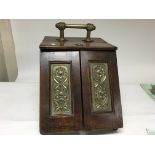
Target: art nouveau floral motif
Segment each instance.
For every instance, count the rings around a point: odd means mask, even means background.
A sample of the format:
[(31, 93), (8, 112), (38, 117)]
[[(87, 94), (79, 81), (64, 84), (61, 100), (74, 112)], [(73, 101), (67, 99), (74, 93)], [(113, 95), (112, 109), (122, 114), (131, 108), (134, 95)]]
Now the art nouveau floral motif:
[(52, 105), (51, 109), (52, 111), (52, 115), (61, 114), (71, 114), (71, 96), (70, 79), (70, 65), (68, 64), (52, 64), (51, 67), (51, 87), (52, 85), (51, 93)]
[(109, 86), (108, 69), (108, 68), (107, 64), (103, 63), (92, 63), (91, 65), (90, 63), (91, 75), (91, 83), (92, 93), (93, 109), (95, 111), (111, 111), (111, 100)]

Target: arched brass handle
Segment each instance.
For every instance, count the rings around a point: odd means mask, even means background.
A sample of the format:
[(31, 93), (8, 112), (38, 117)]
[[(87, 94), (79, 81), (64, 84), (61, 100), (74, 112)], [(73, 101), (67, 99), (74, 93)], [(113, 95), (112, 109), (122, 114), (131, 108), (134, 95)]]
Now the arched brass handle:
[(83, 29), (86, 29), (87, 30), (87, 34), (85, 39), (83, 40), (87, 42), (93, 41), (91, 39), (91, 31), (95, 30), (97, 28), (92, 24), (91, 23), (85, 24), (67, 24), (63, 22), (60, 22), (55, 25), (57, 29), (58, 28), (60, 31), (60, 36), (59, 40), (62, 41), (64, 41), (65, 40), (64, 35), (64, 30), (67, 28)]

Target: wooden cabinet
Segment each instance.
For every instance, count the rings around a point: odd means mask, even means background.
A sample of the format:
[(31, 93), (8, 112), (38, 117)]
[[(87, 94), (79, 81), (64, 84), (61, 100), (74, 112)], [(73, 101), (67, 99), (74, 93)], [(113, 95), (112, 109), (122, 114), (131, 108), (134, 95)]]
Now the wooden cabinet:
[(117, 48), (99, 38), (93, 38), (93, 42), (84, 42), (82, 38), (66, 38), (66, 41), (58, 41), (58, 37), (45, 37), (43, 41), (40, 45), (40, 116), (40, 132), (43, 134), (67, 133), (74, 132), (78, 133), (78, 131), (94, 131), (106, 129), (115, 129), (123, 127), (122, 116), (122, 112), (121, 107), (118, 74), (117, 67), (116, 50)]

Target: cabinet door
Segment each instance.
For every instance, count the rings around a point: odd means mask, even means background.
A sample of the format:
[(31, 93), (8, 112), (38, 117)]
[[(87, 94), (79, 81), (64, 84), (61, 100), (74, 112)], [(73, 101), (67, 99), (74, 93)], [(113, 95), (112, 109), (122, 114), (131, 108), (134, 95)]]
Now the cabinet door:
[(42, 52), (40, 57), (41, 61), (40, 71), (40, 132), (43, 134), (48, 134), (57, 132), (74, 131), (80, 130), (82, 126), (82, 111), (81, 106), (82, 108), (81, 97), (81, 88), (80, 73), (79, 52), (74, 51), (76, 52)]
[(117, 64), (116, 56), (115, 51), (81, 51), (81, 59), (82, 81), (82, 86), (84, 117), (84, 122), (85, 128), (86, 130), (107, 129), (116, 129), (120, 127), (122, 127), (122, 113), (120, 99), (120, 94), (118, 77)]

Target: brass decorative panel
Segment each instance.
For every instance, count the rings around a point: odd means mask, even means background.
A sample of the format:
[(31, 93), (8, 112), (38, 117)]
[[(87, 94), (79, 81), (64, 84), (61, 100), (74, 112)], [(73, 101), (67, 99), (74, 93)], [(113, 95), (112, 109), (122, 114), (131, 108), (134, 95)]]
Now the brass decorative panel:
[(51, 64), (51, 96), (50, 107), (51, 111), (50, 112), (52, 116), (55, 115), (70, 115), (72, 114), (71, 97), (71, 89), (70, 72), (70, 64)]
[(92, 98), (92, 103), (93, 111), (96, 112), (107, 112), (112, 111), (111, 100), (110, 90), (109, 83), (108, 65), (107, 63), (90, 63), (91, 84)]

